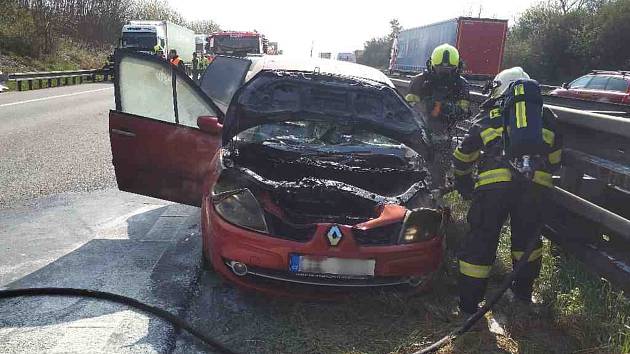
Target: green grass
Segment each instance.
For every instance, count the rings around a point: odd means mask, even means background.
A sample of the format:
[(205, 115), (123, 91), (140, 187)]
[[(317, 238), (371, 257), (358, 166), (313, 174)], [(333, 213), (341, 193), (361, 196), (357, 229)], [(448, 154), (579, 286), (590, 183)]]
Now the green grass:
[[(93, 69), (102, 68), (106, 61), (107, 56), (111, 53), (111, 48), (107, 47), (99, 48), (90, 47), (83, 44), (66, 39), (62, 39), (56, 53), (47, 57), (39, 58), (35, 58), (20, 56), (10, 52), (2, 52), (0, 59), (0, 63), (3, 63), (2, 70), (5, 73), (39, 71), (63, 71), (83, 69)], [(38, 80), (33, 80), (33, 89), (46, 88), (48, 83), (44, 81), (42, 86), (39, 85)], [(17, 91), (17, 86), (15, 82), (9, 81), (4, 84), (12, 91)], [(28, 82), (22, 82), (22, 90), (28, 90)], [(56, 80), (53, 80), (52, 87), (56, 87)], [(64, 81), (61, 85), (65, 85)]]
[[(630, 353), (630, 301), (622, 291), (613, 288), (609, 282), (588, 271), (587, 265), (559, 249), (546, 239), (544, 243), (543, 263), (540, 276), (535, 285), (535, 297), (539, 298), (546, 310), (543, 317), (527, 323), (532, 326), (547, 330), (549, 334), (556, 333), (565, 337), (567, 344), (574, 351), (586, 353)], [(497, 261), (493, 273), (496, 282), (511, 270), (510, 237), (510, 229), (507, 225), (503, 227), (498, 249)], [(445, 198), (452, 205), (457, 223), (463, 223), (468, 205), (453, 193)], [(541, 351), (549, 351), (544, 346), (553, 344), (553, 338), (547, 338), (551, 341), (538, 343)], [(527, 346), (536, 345), (531, 340), (521, 344), (521, 350), (527, 352)], [(533, 334), (533, 328), (514, 328), (516, 332), (526, 330)], [(543, 340), (546, 336), (541, 330), (539, 340)]]

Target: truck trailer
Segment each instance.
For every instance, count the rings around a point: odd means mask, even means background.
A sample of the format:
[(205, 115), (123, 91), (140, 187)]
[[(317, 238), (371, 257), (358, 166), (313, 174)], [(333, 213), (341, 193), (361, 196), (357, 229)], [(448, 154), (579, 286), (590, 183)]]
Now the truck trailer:
[(195, 50), (195, 32), (189, 29), (171, 22), (165, 21), (133, 20), (122, 27), (121, 48), (129, 48), (145, 52), (153, 52), (155, 46), (160, 45), (163, 49), (164, 53), (168, 54), (170, 50), (175, 49), (182, 60), (187, 63), (192, 62), (192, 54)]
[(392, 57), (390, 61), (390, 71), (416, 73), (420, 72), (425, 69), (427, 61), (435, 47), (444, 43), (451, 44), (457, 48), (464, 63), (464, 74), (475, 77), (492, 77), (499, 72), (502, 64), (508, 20), (460, 17), (454, 19), (405, 30), (401, 31), (393, 45), (398, 47), (392, 49)]

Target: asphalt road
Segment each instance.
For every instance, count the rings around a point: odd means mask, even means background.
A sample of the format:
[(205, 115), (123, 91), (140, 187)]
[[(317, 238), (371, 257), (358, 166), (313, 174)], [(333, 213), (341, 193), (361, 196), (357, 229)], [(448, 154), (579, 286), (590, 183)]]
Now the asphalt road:
[(108, 110), (114, 107), (113, 85), (108, 83), (97, 83), (23, 92), (9, 92), (0, 94), (0, 209), (36, 198), (57, 193), (72, 191), (91, 191), (115, 186), (108, 132)]
[[(201, 241), (199, 231), (199, 209), (117, 191), (108, 134), (108, 112), (114, 105), (112, 84), (103, 83), (21, 92), (4, 93), (0, 95), (0, 260), (0, 288), (49, 287), (71, 287), (108, 291), (132, 297), (184, 317), (195, 290), (199, 274)], [(159, 353), (173, 351), (177, 334), (170, 324), (124, 306), (95, 300), (72, 298), (37, 297), (0, 301), (0, 353), (62, 352), (67, 353), (102, 352)]]
[[(201, 248), (199, 228), (199, 209), (126, 193), (111, 189), (93, 192), (65, 193), (38, 199), (35, 205), (14, 206), (0, 211), (0, 288), (67, 287), (106, 291), (128, 296), (169, 311), (183, 318), (195, 291), (200, 268)], [(53, 297), (39, 297), (0, 300), (0, 353), (167, 353), (174, 349), (176, 334), (172, 326), (154, 317), (125, 306), (92, 299)]]

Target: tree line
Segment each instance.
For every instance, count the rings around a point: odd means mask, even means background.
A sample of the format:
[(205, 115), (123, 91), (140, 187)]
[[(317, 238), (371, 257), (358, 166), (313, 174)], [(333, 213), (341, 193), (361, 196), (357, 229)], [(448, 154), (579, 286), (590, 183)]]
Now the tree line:
[(504, 58), (504, 67), (521, 66), (534, 78), (546, 83), (562, 83), (595, 69), (616, 70), (630, 70), (630, 0), (555, 0), (555, 1), (539, 3), (525, 11), (510, 29), (507, 39)]
[(65, 38), (81, 43), (93, 46), (116, 46), (123, 25), (129, 20), (167, 20), (190, 28), (197, 33), (209, 33), (220, 29), (213, 20), (188, 21), (178, 12), (171, 8), (166, 0), (3, 0), (3, 4), (0, 8), (0, 51), (26, 56), (35, 57), (54, 55), (60, 43), (60, 39)]
[[(552, 84), (570, 80), (595, 69), (616, 70), (630, 70), (630, 0), (548, 0), (539, 3), (526, 10), (510, 26), (504, 52), (503, 67), (521, 66), (534, 78), (542, 82)], [(392, 28), (389, 35), (365, 41), (363, 57), (359, 59), (361, 63), (379, 68), (387, 68), (393, 36), (401, 30), (397, 20), (391, 20), (390, 24)]]

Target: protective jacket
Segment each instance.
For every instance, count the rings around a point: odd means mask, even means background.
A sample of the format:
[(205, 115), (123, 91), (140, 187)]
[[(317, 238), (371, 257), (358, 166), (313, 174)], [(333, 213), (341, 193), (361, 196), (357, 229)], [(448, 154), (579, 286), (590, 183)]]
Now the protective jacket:
[(183, 60), (178, 56), (176, 56), (171, 59), (170, 58), (170, 63), (174, 66), (182, 70), (185, 70), (185, 66)]
[[(405, 99), (411, 103), (425, 102), (425, 103), (432, 103), (436, 101), (444, 101), (448, 100), (456, 103), (461, 109), (468, 110), (470, 98), (470, 90), (468, 82), (464, 78), (459, 75), (441, 76), (429, 71), (425, 71), (415, 77), (411, 80), (408, 94)], [(429, 113), (434, 107), (427, 107)]]
[[(472, 126), (463, 140), (453, 153), (454, 171), (456, 187), (470, 185), (473, 178), (473, 167), (477, 164), (477, 173), (475, 186), (477, 190), (484, 189), (503, 188), (509, 182), (513, 180), (513, 172), (510, 167), (509, 161), (503, 156), (503, 115), (501, 107), (501, 98), (487, 100), (481, 105), (480, 112), (475, 118)], [(560, 166), (562, 139), (556, 128), (554, 113), (547, 108), (543, 108), (543, 138), (548, 147), (545, 155), (534, 167), (533, 182), (546, 187), (552, 187), (552, 173)]]

